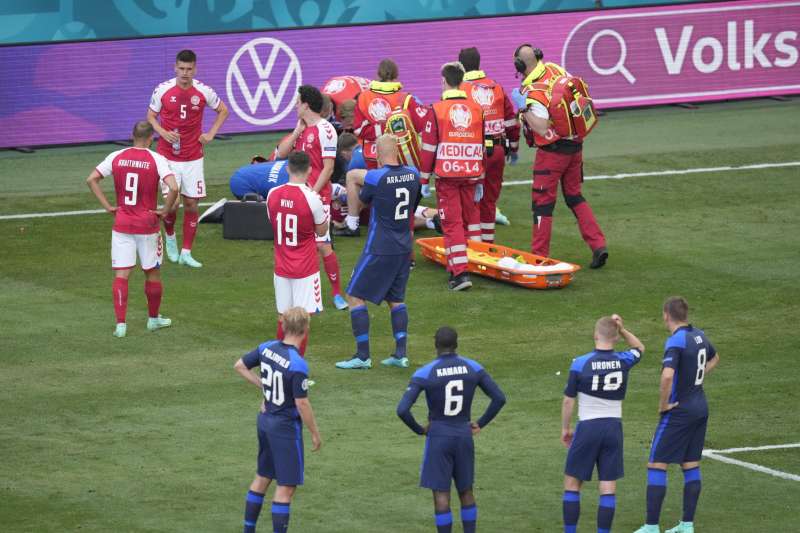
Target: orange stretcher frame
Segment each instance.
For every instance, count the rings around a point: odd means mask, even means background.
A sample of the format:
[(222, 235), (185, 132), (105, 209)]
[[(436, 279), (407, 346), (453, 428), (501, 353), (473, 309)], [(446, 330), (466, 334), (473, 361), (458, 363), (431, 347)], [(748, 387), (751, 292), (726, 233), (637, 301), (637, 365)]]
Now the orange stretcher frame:
[[(582, 268), (578, 265), (563, 262), (555, 259), (540, 256), (525, 252), (501, 245), (485, 243), (476, 241), (468, 241), (468, 248), (474, 252), (485, 254), (493, 258), (514, 257), (521, 257), (525, 263), (536, 266), (551, 266), (563, 263), (570, 267), (540, 273), (501, 267), (491, 260), (481, 260), (468, 252), (468, 271), (474, 274), (510, 283), (530, 289), (552, 289), (565, 287), (571, 283), (575, 272)], [(430, 238), (421, 238), (416, 241), (425, 257), (446, 267), (447, 261), (444, 249), (444, 240), (441, 236)]]

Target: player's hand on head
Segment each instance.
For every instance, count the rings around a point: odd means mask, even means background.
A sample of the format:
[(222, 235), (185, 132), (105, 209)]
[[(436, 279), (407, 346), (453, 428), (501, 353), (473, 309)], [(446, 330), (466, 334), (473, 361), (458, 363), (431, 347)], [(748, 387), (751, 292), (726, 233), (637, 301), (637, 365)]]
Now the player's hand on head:
[(617, 314), (612, 314), (611, 318), (615, 321), (617, 325), (620, 330), (624, 329), (624, 325), (623, 320), (621, 316)]
[(573, 438), (573, 431), (570, 429), (562, 429), (561, 436), (561, 440), (565, 447), (569, 448), (572, 442)]

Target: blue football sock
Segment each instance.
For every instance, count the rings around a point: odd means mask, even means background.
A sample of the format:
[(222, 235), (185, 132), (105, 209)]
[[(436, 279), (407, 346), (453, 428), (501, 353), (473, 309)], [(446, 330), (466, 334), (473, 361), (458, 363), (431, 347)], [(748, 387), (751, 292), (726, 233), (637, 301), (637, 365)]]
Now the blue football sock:
[(666, 494), (667, 484), (667, 474), (665, 470), (655, 469), (650, 468), (648, 472), (647, 499), (647, 515), (646, 524), (651, 525), (658, 525), (660, 520), (660, 515), (662, 504)]
[(563, 511), (564, 533), (576, 533), (580, 512), (580, 492), (565, 490), (563, 496)]
[(244, 518), (244, 526), (243, 533), (255, 533), (257, 521), (262, 508), (264, 495), (253, 491), (248, 491), (246, 498), (246, 502)]
[(351, 309), (350, 315), (353, 334), (356, 340), (357, 348), (356, 356), (360, 359), (365, 360), (370, 357), (369, 338), (369, 317), (366, 305), (362, 305)]
[(684, 475), (683, 513), (683, 522), (693, 522), (696, 509), (701, 489), (701, 476), (699, 467), (694, 468), (683, 471)]
[(469, 506), (462, 506), (461, 511), (461, 517), (463, 528), (464, 533), (476, 533), (477, 513), (477, 504), (473, 504)]
[(408, 314), (406, 304), (401, 304), (391, 309), (391, 321), (393, 333), (396, 342), (395, 357), (400, 358), (406, 357), (407, 336), (408, 322)]
[(437, 529), (437, 533), (452, 533), (452, 514), (450, 510), (443, 512), (435, 512), (435, 521)]
[(597, 533), (610, 533), (611, 528), (615, 512), (616, 499), (614, 494), (600, 494), (597, 518)]
[(273, 533), (285, 533), (288, 531), (290, 516), (290, 503), (280, 503), (272, 501), (272, 511)]

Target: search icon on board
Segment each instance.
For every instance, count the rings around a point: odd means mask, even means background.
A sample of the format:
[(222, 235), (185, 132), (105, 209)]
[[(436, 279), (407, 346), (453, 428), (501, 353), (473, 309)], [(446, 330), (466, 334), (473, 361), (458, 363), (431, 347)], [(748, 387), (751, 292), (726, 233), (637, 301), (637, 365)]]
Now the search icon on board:
[[(590, 66), (598, 75), (609, 76), (619, 73), (631, 84), (635, 84), (636, 79), (624, 64), (627, 56), (627, 45), (623, 37), (618, 32), (609, 29), (605, 29), (596, 33), (589, 42), (587, 48), (587, 59)], [(616, 40), (619, 45), (620, 51), (618, 59), (616, 63), (610, 67), (606, 68), (598, 66), (594, 58), (594, 47), (598, 40), (606, 36), (611, 37)]]

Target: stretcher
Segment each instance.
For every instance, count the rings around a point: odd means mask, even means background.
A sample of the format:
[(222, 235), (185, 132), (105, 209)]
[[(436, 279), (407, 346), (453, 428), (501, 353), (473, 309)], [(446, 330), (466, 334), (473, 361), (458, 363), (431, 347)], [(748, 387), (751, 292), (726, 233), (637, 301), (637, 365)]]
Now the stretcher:
[[(528, 253), (505, 246), (474, 241), (468, 241), (467, 255), (468, 259), (468, 271), (474, 274), (503, 281), (531, 289), (546, 289), (561, 288), (570, 284), (574, 275), (581, 267), (577, 265)], [(447, 262), (443, 237), (421, 238), (416, 241), (425, 257), (446, 267)]]

